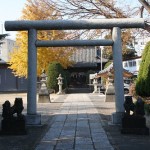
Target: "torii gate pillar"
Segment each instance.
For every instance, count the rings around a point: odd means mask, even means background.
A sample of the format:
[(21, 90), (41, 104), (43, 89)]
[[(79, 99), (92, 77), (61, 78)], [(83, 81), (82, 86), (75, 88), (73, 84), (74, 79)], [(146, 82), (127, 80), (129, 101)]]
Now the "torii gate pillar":
[(29, 125), (37, 125), (41, 124), (41, 115), (39, 114), (37, 114), (37, 103), (36, 99), (37, 87), (37, 49), (35, 43), (37, 39), (37, 33), (36, 29), (29, 29), (28, 32), (28, 84), (27, 101), (27, 108), (26, 123)]
[(122, 50), (121, 33), (121, 29), (118, 27), (114, 27), (113, 30), (112, 34), (112, 38), (114, 42), (113, 47), (112, 45), (113, 53), (113, 58), (114, 72), (114, 76), (115, 92), (115, 100), (116, 100), (115, 104), (116, 108), (116, 112), (112, 114), (112, 123), (115, 124), (120, 124), (121, 122), (122, 117), (124, 113), (124, 106), (123, 108), (124, 100), (124, 89), (123, 78), (123, 74), (122, 57)]

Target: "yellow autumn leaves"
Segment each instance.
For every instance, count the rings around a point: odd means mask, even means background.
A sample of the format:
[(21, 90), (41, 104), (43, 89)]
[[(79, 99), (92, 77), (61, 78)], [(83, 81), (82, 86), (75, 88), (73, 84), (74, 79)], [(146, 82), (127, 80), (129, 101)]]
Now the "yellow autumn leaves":
[[(69, 59), (73, 52), (73, 51), (68, 48), (63, 47), (59, 48), (54, 47), (50, 48), (37, 48), (37, 74), (40, 75), (43, 69), (47, 71), (48, 64), (51, 62), (56, 61), (60, 63), (64, 68), (66, 68), (72, 64), (72, 63)], [(19, 31), (16, 37), (16, 47), (12, 53), (10, 53), (10, 62), (9, 60), (10, 67), (13, 71), (14, 74), (21, 77), (23, 76), (27, 77), (27, 64), (28, 58), (27, 60), (28, 46), (28, 39), (27, 32), (23, 31)], [(24, 9), (23, 8), (21, 20), (40, 20), (57, 19), (55, 14), (57, 13), (54, 6), (52, 5), (48, 5), (45, 1), (37, 0), (33, 1), (31, 0), (27, 0), (27, 2)], [(47, 31), (38, 31), (38, 32), (37, 36), (39, 40), (53, 40), (60, 39), (62, 40), (66, 35), (67, 34), (63, 31), (52, 30), (50, 31), (45, 30)]]

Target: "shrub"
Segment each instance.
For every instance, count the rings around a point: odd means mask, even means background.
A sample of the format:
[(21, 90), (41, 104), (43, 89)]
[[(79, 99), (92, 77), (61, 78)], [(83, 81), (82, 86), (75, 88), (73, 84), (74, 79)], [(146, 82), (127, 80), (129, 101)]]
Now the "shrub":
[(63, 88), (66, 88), (66, 84), (67, 86), (66, 82), (66, 78), (63, 68), (60, 63), (56, 62), (51, 62), (53, 63), (50, 63), (48, 68), (48, 72), (47, 76), (48, 74), (47, 85), (48, 89), (53, 89), (57, 92), (59, 88), (58, 84), (58, 80), (57, 79), (60, 73), (62, 75), (63, 79)]
[(138, 76), (136, 84), (136, 93), (141, 96), (146, 97), (150, 96), (150, 60), (149, 62), (150, 58), (150, 42), (148, 42), (145, 47), (144, 50), (142, 57), (142, 61), (141, 62)]

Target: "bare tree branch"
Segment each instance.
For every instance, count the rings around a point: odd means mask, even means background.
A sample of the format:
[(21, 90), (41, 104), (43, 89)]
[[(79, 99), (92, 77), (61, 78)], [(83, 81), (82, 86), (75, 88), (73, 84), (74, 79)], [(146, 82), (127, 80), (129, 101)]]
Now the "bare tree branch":
[[(52, 0), (45, 0), (48, 1), (52, 1), (50, 2), (58, 8), (56, 8), (59, 13), (58, 12), (59, 16), (61, 14), (62, 18), (72, 19), (85, 19), (106, 18), (121, 18), (134, 17), (139, 15), (140, 13), (140, 17), (145, 17), (144, 10), (144, 9), (148, 10), (150, 10), (150, 6), (148, 2), (145, 0), (138, 0), (142, 5), (143, 6), (139, 8), (139, 6), (133, 7), (132, 7), (129, 5), (125, 5), (121, 4), (118, 5), (117, 1), (109, 0), (58, 0), (60, 1)], [(85, 34), (87, 33), (84, 31), (74, 31), (77, 33), (82, 35), (82, 36), (84, 35), (80, 33), (82, 32)], [(149, 24), (147, 24), (145, 30), (147, 30), (149, 33), (150, 31), (148, 27)], [(99, 32), (98, 32), (96, 33), (101, 33)], [(122, 5), (122, 7), (120, 6)], [(87, 34), (89, 34), (88, 32)], [(91, 31), (90, 32), (91, 34)]]
[(142, 5), (142, 7), (143, 5), (145, 9), (150, 13), (150, 7), (149, 3), (144, 0), (138, 0)]
[[(150, 5), (147, 1), (143, 0), (138, 0), (141, 4), (142, 5), (141, 10), (141, 14), (140, 15), (143, 19), (143, 15), (144, 9), (146, 9), (150, 15)], [(150, 24), (149, 23), (145, 23), (145, 31), (146, 29), (149, 33), (150, 31)]]
[(140, 17), (143, 18), (143, 16), (144, 6), (141, 6), (140, 13)]

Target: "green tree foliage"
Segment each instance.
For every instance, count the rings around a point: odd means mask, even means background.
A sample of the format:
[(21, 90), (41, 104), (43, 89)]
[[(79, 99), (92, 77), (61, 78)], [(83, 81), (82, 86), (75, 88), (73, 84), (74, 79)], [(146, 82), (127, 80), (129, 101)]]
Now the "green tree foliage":
[(141, 61), (138, 77), (136, 83), (136, 93), (141, 96), (148, 97), (150, 96), (150, 41), (146, 44), (142, 57), (142, 63)]
[(104, 69), (108, 67), (112, 62), (113, 61), (109, 61), (105, 64)]
[(59, 74), (61, 74), (63, 78), (63, 88), (66, 88), (67, 83), (66, 81), (65, 70), (64, 72), (63, 68), (60, 63), (56, 62), (51, 62), (53, 63), (50, 63), (48, 68), (48, 72), (47, 75), (48, 73), (47, 85), (48, 89), (53, 89), (57, 92), (59, 87), (58, 86), (58, 82), (57, 77), (58, 79)]

